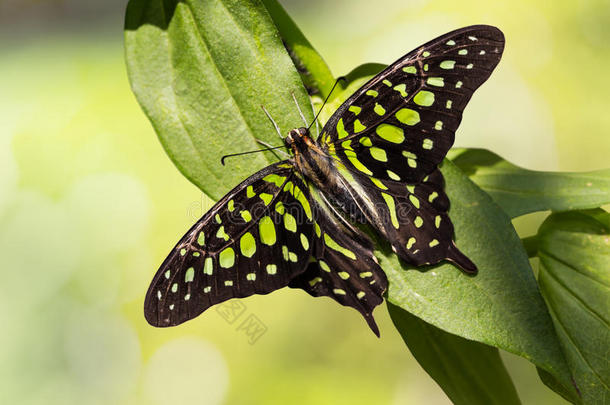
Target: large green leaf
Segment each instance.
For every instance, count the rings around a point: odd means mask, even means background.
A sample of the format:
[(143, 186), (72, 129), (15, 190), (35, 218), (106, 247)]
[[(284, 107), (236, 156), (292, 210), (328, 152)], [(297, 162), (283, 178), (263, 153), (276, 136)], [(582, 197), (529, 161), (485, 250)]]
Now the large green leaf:
[(540, 259), (539, 284), (548, 305), (570, 368), (581, 393), (585, 404), (601, 404), (610, 402), (610, 360), (608, 356), (610, 345), (610, 215), (602, 210), (596, 210), (553, 214), (544, 222), (539, 231), (538, 255)]
[(127, 7), (125, 34), (127, 68), (132, 88), (140, 104), (152, 123), (169, 156), (184, 175), (212, 198), (218, 199), (239, 181), (270, 162), (272, 155), (254, 154), (227, 161), (229, 167), (220, 166), (219, 158), (224, 154), (261, 148), (256, 139), (277, 145), (280, 140), (261, 110), (263, 104), (284, 132), (303, 124), (290, 93), (294, 92), (309, 122), (313, 118), (310, 103), (300, 77), (286, 52), (271, 18), (260, 0), (241, 1), (237, 0), (176, 1), (166, 0), (131, 0)]
[(446, 189), (451, 202), (450, 216), (455, 226), (457, 246), (480, 268), (477, 276), (467, 276), (450, 264), (414, 269), (399, 261), (385, 243), (380, 242), (381, 249), (378, 258), (389, 279), (388, 301), (439, 328), (450, 333), (500, 348), (524, 357), (554, 376), (568, 389), (572, 389), (571, 377), (557, 338), (553, 324), (538, 288), (526, 254), (508, 216), (480, 189), (450, 161), (446, 160), (441, 167), (447, 184)]
[(543, 172), (524, 169), (514, 165), (489, 151), (480, 149), (457, 149), (451, 151), (450, 158), (463, 171), (480, 187), (490, 195), (512, 218), (532, 212), (549, 210), (560, 211), (595, 208), (610, 203), (610, 169), (588, 172), (577, 173), (567, 172)]
[(423, 321), (397, 306), (388, 303), (389, 312), (394, 323), (411, 352), (420, 364), (441, 387), (455, 405), (506, 405), (521, 404), (510, 377), (499, 355), (498, 349), (445, 332)]

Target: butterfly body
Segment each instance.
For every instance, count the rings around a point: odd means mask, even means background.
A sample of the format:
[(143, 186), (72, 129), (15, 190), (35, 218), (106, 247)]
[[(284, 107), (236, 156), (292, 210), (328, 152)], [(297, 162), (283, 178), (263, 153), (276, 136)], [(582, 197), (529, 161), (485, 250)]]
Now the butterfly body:
[(345, 101), (326, 123), (319, 138), (313, 139), (307, 128), (292, 129), (283, 140), (292, 157), (259, 171), (235, 187), (193, 226), (161, 265), (148, 291), (145, 304), (145, 317), (154, 326), (174, 326), (192, 318), (212, 306), (228, 299), (268, 293), (283, 287), (299, 288), (314, 296), (327, 296), (360, 312), (375, 333), (379, 334), (371, 312), (382, 300), (388, 282), (374, 255), (374, 244), (357, 224), (367, 224), (392, 246), (393, 251), (406, 263), (416, 267), (450, 260), (466, 273), (476, 273), (476, 265), (458, 249), (453, 240), (453, 226), (448, 214), (449, 200), (444, 191), (444, 181), (438, 166), (451, 146), (465, 106), (475, 90), (488, 78), (500, 59), (504, 43), (503, 34), (496, 28), (482, 25), (463, 28), (440, 37), (407, 54), (369, 81)]

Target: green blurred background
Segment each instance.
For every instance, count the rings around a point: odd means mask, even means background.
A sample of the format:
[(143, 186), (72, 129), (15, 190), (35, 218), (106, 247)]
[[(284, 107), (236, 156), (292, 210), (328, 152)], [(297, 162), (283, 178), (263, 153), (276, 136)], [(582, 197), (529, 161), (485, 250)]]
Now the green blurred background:
[[(123, 60), (122, 27), (125, 1), (29, 0), (0, 0), (0, 324), (0, 404), (337, 404), (449, 404), (449, 400), (417, 364), (394, 329), (383, 305), (376, 312), (383, 337), (376, 339), (357, 312), (339, 306), (327, 299), (314, 299), (300, 291), (288, 290), (242, 300), (242, 315), (232, 324), (215, 309), (180, 327), (162, 330), (147, 326), (142, 313), (143, 297), (153, 274), (176, 241), (211, 203), (172, 166), (130, 90)], [(390, 62), (420, 44), (449, 30), (477, 22), (498, 25), (507, 35), (506, 53), (498, 69), (472, 100), (457, 136), (456, 145), (485, 147), (527, 168), (551, 170), (586, 170), (610, 167), (610, 116), (607, 99), (610, 92), (610, 3), (606, 0), (535, 2), (522, 0), (488, 1), (365, 0), (315, 1), (281, 1), (338, 76), (365, 62)], [(518, 357), (503, 354), (524, 404), (559, 404), (566, 403), (540, 383), (533, 366)], [(257, 317), (267, 330), (253, 345), (239, 324), (251, 314)], [(535, 215), (518, 220), (517, 226), (524, 236), (534, 231), (542, 216)]]

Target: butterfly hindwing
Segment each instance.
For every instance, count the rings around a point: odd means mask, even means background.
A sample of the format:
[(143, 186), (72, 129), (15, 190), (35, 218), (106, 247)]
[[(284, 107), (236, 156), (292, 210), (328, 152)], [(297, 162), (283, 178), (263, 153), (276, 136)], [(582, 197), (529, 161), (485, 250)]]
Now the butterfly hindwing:
[(416, 266), (435, 264), (443, 260), (449, 260), (460, 266), (466, 273), (476, 273), (476, 267), (456, 246), (453, 240), (454, 228), (447, 212), (449, 207), (449, 200), (444, 191), (444, 182), (441, 170), (437, 169), (416, 184), (404, 184), (397, 182), (385, 180), (379, 180), (373, 181), (370, 177), (357, 175), (357, 181), (364, 185), (368, 183), (362, 190), (374, 202), (378, 213), (382, 220), (377, 222), (383, 225), (378, 230), (390, 243), (394, 252), (404, 261)]
[(429, 42), (404, 56), (373, 78), (346, 100), (332, 116), (324, 127), (319, 141), (329, 153), (337, 158), (351, 170), (377, 178), (416, 184), (436, 168), (453, 144), (455, 132), (461, 122), (463, 110), (474, 92), (488, 78), (500, 59), (504, 48), (504, 38), (502, 32), (494, 27), (480, 25), (463, 28), (449, 33)]
[(211, 306), (229, 299), (257, 294), (265, 294), (286, 286), (296, 276), (306, 270), (314, 240), (313, 218), (308, 199), (308, 189), (290, 163), (282, 162), (270, 166), (255, 174), (233, 189), (196, 223), (179, 242), (158, 270), (148, 291), (145, 302), (145, 317), (153, 326), (173, 326), (193, 318)]
[(383, 294), (387, 288), (388, 282), (385, 274), (380, 267), (373, 253), (374, 246), (372, 242), (365, 234), (341, 221), (338, 214), (334, 212), (332, 207), (319, 198), (314, 198), (318, 195), (314, 188), (309, 191), (314, 197), (312, 202), (316, 219), (313, 256), (314, 261), (310, 264), (305, 272), (298, 276), (290, 283), (290, 287), (303, 289), (314, 297), (325, 296), (332, 298), (342, 305), (352, 307), (361, 313), (375, 334), (379, 335), (379, 331), (372, 314), (374, 308), (383, 302)]

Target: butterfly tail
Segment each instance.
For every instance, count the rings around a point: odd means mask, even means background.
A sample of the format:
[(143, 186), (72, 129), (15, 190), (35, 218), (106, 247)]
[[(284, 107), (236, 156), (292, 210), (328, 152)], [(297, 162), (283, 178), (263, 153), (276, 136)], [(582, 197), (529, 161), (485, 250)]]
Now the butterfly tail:
[(373, 313), (365, 313), (367, 314), (363, 314), (366, 321), (368, 325), (375, 335), (379, 338), (380, 338), (380, 332), (372, 314)]
[(465, 255), (460, 251), (454, 243), (451, 243), (447, 251), (447, 260), (452, 262), (458, 266), (466, 273), (470, 275), (476, 275), (478, 272), (476, 265)]

